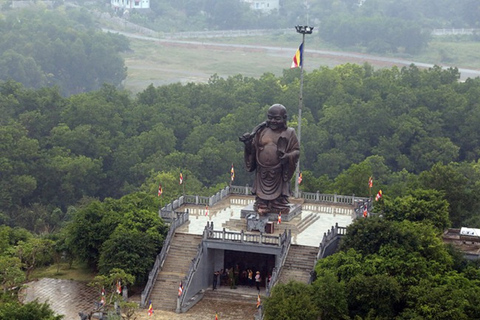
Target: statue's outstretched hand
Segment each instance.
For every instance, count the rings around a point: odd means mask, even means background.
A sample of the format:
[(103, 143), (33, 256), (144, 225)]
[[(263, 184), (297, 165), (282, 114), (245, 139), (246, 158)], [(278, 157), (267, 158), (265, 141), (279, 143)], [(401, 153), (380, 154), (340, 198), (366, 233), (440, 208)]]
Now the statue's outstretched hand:
[(249, 134), (248, 132), (246, 133), (245, 133), (240, 137), (239, 138), (240, 141), (244, 143), (248, 143), (249, 142), (251, 143), (253, 137), (250, 132)]

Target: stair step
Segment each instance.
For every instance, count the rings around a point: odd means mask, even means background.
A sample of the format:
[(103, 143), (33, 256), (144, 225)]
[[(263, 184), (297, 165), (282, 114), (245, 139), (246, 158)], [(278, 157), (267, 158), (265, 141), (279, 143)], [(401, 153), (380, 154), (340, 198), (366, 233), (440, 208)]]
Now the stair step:
[(150, 299), (157, 310), (175, 311), (176, 307), (178, 291), (178, 287), (180, 283), (184, 278), (189, 269), (192, 262), (197, 253), (198, 247), (202, 240), (202, 236), (180, 233), (176, 233), (174, 236), (168, 253), (162, 269), (158, 273), (156, 281), (151, 292)]

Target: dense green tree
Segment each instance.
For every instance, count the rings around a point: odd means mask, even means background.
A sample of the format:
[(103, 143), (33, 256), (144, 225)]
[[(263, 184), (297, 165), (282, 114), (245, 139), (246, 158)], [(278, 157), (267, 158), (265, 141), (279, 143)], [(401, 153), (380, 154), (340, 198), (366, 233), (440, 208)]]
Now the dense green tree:
[(307, 319), (315, 320), (318, 316), (318, 310), (312, 299), (313, 293), (313, 287), (299, 282), (292, 281), (287, 284), (277, 284), (273, 289), (270, 297), (264, 300), (264, 317), (266, 320), (281, 319), (287, 320), (288, 319)]
[(28, 279), (32, 271), (36, 268), (40, 266), (48, 265), (52, 263), (54, 259), (54, 254), (53, 250), (54, 242), (48, 239), (43, 239), (35, 237), (32, 237), (25, 242), (20, 240), (14, 249), (15, 254), (19, 259), (21, 261), (22, 265), (26, 272), (26, 278)]
[(10, 15), (6, 15), (4, 23), (1, 25), (0, 68), (3, 80), (13, 80), (23, 83), (24, 86), (34, 88), (57, 85), (64, 95), (68, 95), (99, 89), (104, 82), (119, 86), (126, 76), (126, 71), (123, 60), (118, 53), (128, 48), (128, 43), (121, 35), (107, 34), (93, 28), (94, 22), (80, 9), (69, 8), (71, 10), (44, 10), (24, 9)]
[(67, 244), (76, 255), (87, 262), (89, 266), (98, 270), (103, 274), (108, 274), (112, 268), (120, 268), (133, 275), (141, 282), (151, 266), (163, 243), (163, 237), (168, 230), (158, 216), (158, 202), (156, 195), (141, 193), (133, 193), (118, 200), (108, 199), (102, 202), (96, 200), (75, 212), (72, 222), (68, 227), (68, 235)]
[(314, 289), (313, 298), (314, 302), (320, 311), (320, 319), (330, 319), (334, 320), (341, 319), (349, 319), (348, 314), (348, 306), (345, 287), (345, 283), (338, 281), (334, 273), (327, 269), (322, 275), (317, 277), (313, 284), (313, 291)]
[(25, 279), (25, 273), (22, 269), (22, 264), (20, 259), (16, 257), (0, 256), (0, 282), (4, 295), (8, 289), (12, 288), (21, 284), (22, 284)]
[(447, 165), (443, 165), (438, 163), (432, 167), (429, 171), (422, 172), (419, 177), (421, 182), (425, 187), (441, 191), (445, 193), (445, 198), (449, 204), (449, 217), (454, 227), (470, 226), (471, 227), (479, 227), (478, 221), (470, 220), (474, 217), (469, 213), (478, 211), (479, 202), (477, 198), (479, 194), (478, 189), (480, 186), (477, 182), (479, 173), (477, 163), (451, 163)]
[(358, 275), (350, 279), (346, 286), (346, 292), (348, 292), (349, 309), (352, 317), (358, 316), (366, 318), (367, 316), (372, 318), (376, 317), (380, 319), (393, 319), (396, 313), (396, 304), (400, 303), (401, 292), (402, 288), (394, 278), (383, 274), (368, 276)]
[(429, 190), (417, 189), (409, 192), (409, 194), (402, 197), (398, 197), (392, 200), (391, 200), (386, 196), (378, 208), (383, 213), (386, 219), (400, 221), (404, 220), (425, 222), (434, 225), (437, 229), (439, 234), (443, 233), (450, 225), (448, 206), (449, 206), (448, 202), (445, 200), (442, 192), (434, 190)]
[(65, 317), (61, 315), (56, 315), (47, 303), (31, 302), (24, 304), (17, 301), (13, 302), (9, 302), (0, 304), (0, 318), (5, 319), (11, 319), (34, 320), (61, 320)]

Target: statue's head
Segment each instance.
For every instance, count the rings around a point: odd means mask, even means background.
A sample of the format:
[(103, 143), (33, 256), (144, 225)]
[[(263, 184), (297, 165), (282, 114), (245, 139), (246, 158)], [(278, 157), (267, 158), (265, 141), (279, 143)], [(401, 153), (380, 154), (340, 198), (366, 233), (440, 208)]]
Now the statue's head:
[(287, 113), (286, 109), (283, 105), (279, 104), (274, 104), (268, 109), (267, 116), (267, 126), (271, 129), (275, 131), (276, 130), (282, 130), (286, 128), (287, 126)]

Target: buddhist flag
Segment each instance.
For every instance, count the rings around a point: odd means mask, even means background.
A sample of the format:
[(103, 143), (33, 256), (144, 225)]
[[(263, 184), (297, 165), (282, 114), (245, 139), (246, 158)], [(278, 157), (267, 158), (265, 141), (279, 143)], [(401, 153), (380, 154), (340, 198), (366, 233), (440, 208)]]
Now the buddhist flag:
[(153, 310), (153, 306), (151, 301), (150, 299), (148, 311), (148, 316), (152, 316), (154, 312)]
[(369, 179), (368, 186), (369, 184), (369, 188), (372, 188), (373, 186), (373, 179), (371, 176)]
[(183, 182), (183, 176), (182, 172), (180, 172), (179, 181), (180, 186)]
[(158, 196), (161, 196), (163, 192), (163, 189), (161, 184), (159, 184), (158, 192)]
[(280, 224), (281, 222), (281, 213), (279, 213), (278, 216), (277, 224)]
[(376, 196), (375, 200), (378, 201), (379, 201), (380, 198), (382, 198), (383, 194), (382, 190), (379, 190)]
[(256, 307), (259, 308), (261, 304), (261, 301), (260, 296), (258, 293), (257, 299), (257, 303)]
[(234, 166), (232, 162), (231, 170), (230, 174), (231, 172), (231, 181), (233, 182), (235, 177)]
[(208, 216), (209, 214), (209, 209), (208, 205), (206, 205), (205, 212), (205, 216)]
[(303, 43), (302, 43), (297, 50), (293, 58), (292, 65), (291, 63), (291, 68), (296, 68), (301, 66), (303, 62)]
[(100, 304), (101, 306), (105, 305), (106, 300), (105, 299), (105, 294), (106, 296), (105, 290), (102, 286), (101, 295), (101, 299)]
[(181, 281), (179, 286), (178, 293), (179, 298), (182, 294), (183, 290), (183, 285)]
[(300, 185), (303, 180), (303, 177), (302, 172), (299, 172), (298, 179), (298, 184)]
[(121, 282), (122, 281), (118, 280), (116, 286), (116, 290), (117, 294), (121, 294), (122, 291)]
[(365, 219), (368, 215), (368, 207), (366, 203), (364, 206), (363, 216)]

